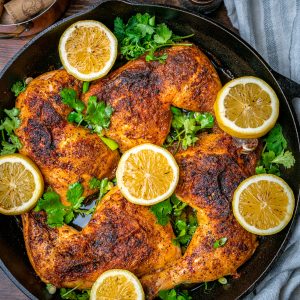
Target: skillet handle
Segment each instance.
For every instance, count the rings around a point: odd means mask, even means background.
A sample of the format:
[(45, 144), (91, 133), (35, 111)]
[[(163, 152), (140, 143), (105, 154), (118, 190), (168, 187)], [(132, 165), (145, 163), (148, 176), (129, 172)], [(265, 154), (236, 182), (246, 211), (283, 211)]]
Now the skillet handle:
[(136, 4), (143, 4), (164, 5), (170, 7), (180, 8), (188, 10), (194, 13), (198, 13), (207, 14), (212, 12), (216, 10), (221, 4), (223, 0), (142, 0), (144, 1), (138, 0), (125, 0), (129, 3)]
[(300, 101), (293, 98), (300, 98), (300, 84), (299, 84), (288, 78), (280, 74), (273, 70), (271, 70), (272, 73), (276, 79), (284, 93), (288, 101), (294, 108), (299, 123), (300, 125)]

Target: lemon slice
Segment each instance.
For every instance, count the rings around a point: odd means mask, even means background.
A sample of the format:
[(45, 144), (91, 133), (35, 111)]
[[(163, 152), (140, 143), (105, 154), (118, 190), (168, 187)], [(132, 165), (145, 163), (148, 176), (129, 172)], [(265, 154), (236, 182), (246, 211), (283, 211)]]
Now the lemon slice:
[(214, 108), (217, 121), (220, 128), (232, 136), (240, 138), (257, 138), (266, 134), (275, 124), (279, 114), (279, 101), (273, 89), (264, 81), (258, 78), (250, 76), (245, 76), (233, 80), (227, 83), (218, 93)]
[(122, 193), (127, 200), (133, 203), (143, 205), (153, 205), (166, 199), (172, 195), (177, 185), (179, 177), (179, 168), (174, 158), (170, 152), (163, 148), (152, 144), (142, 144), (131, 149), (124, 153), (120, 160), (116, 173), (117, 183)]
[(259, 175), (255, 175), (243, 181), (236, 190), (233, 197), (233, 213), (240, 225), (248, 231), (258, 235), (269, 235), (274, 234), (282, 230), (289, 222), (293, 214), (295, 203), (295, 199), (292, 190), (284, 180), (274, 175), (268, 174), (263, 174)]
[(142, 286), (138, 278), (132, 273), (126, 270), (113, 269), (103, 273), (95, 282), (92, 287), (90, 296), (90, 300), (108, 300), (106, 299), (115, 300), (141, 300), (145, 299), (145, 298)]
[(43, 193), (44, 185), (42, 174), (34, 163), (28, 158), (19, 154), (0, 156), (0, 213), (8, 215), (15, 215), (24, 213), (30, 210), (36, 203)]
[(61, 61), (66, 71), (78, 79), (85, 81), (91, 81), (104, 76), (108, 73), (114, 64), (117, 56), (117, 51), (118, 47), (117, 40), (113, 33), (104, 25), (98, 21), (88, 20), (80, 21), (73, 24), (68, 28), (64, 32), (60, 39), (59, 46), (59, 53)]

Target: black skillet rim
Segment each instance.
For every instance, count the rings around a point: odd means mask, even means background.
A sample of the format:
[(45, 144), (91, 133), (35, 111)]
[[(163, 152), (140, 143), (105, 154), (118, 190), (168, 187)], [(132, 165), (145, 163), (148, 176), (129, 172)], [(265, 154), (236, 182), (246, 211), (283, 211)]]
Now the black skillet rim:
[[(270, 73), (271, 76), (276, 83), (288, 107), (293, 122), (298, 143), (298, 150), (300, 150), (299, 125), (295, 113), (292, 108), (281, 87), (273, 74), (273, 69), (265, 61), (257, 51), (239, 36), (218, 22), (204, 15), (198, 14), (186, 9), (183, 9), (167, 5), (148, 4), (138, 3), (133, 3), (128, 0), (103, 0), (82, 12), (73, 15), (63, 19), (52, 25), (37, 35), (16, 53), (8, 62), (0, 73), (0, 80), (16, 59), (37, 40), (45, 34), (55, 28), (61, 25), (61, 24), (79, 16), (85, 15), (104, 3), (111, 2), (119, 2), (127, 4), (127, 5), (136, 6), (161, 7), (175, 10), (181, 13), (187, 13), (199, 18), (203, 19), (208, 22), (217, 27), (225, 33), (230, 35), (245, 47), (249, 49)], [(295, 227), (296, 219), (300, 214), (299, 210), (300, 194), (299, 192), (296, 201), (294, 214), (285, 237), (278, 250), (267, 267), (249, 288), (242, 293), (237, 299), (240, 299), (253, 291), (256, 287), (263, 279), (271, 269), (282, 254), (294, 228)], [(20, 283), (11, 273), (4, 264), (0, 257), (0, 267), (6, 275), (15, 285), (19, 289), (29, 298), (34, 300), (38, 299)]]

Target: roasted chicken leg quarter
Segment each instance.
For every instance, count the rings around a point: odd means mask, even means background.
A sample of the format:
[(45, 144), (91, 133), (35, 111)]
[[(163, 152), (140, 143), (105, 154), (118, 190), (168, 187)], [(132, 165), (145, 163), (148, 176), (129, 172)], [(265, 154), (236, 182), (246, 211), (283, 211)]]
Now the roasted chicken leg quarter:
[(97, 135), (92, 133), (87, 129), (67, 122), (66, 117), (70, 113), (71, 109), (61, 101), (60, 92), (63, 88), (73, 88), (80, 94), (81, 83), (64, 70), (57, 70), (42, 75), (33, 80), (27, 87), (25, 92), (21, 93), (16, 102), (16, 107), (20, 109), (21, 126), (17, 129), (16, 133), (20, 140), (23, 146), (20, 150), (20, 153), (28, 156), (35, 162), (41, 171), (47, 184), (51, 186), (60, 195), (63, 202), (66, 203), (66, 193), (69, 185), (78, 181), (82, 182), (84, 186), (86, 196), (95, 191), (89, 189), (88, 182), (92, 177), (96, 177), (100, 178), (113, 176), (119, 159), (119, 155), (117, 151), (111, 151), (101, 140)]
[(118, 188), (114, 189), (102, 199), (89, 223), (81, 232), (67, 225), (53, 229), (46, 225), (44, 213), (31, 212), (23, 216), (23, 228), (27, 252), (30, 260), (36, 272), (44, 282), (53, 284), (57, 287), (80, 287), (80, 289), (90, 288), (99, 275), (109, 269), (117, 268), (130, 270), (138, 276), (148, 274), (172, 262), (180, 257), (180, 249), (172, 244), (172, 239), (175, 237), (170, 224), (164, 227), (158, 224), (155, 217), (147, 207), (135, 205), (123, 198)]
[[(168, 290), (182, 283), (192, 283), (212, 281), (227, 275), (234, 275), (240, 266), (251, 257), (257, 246), (256, 236), (243, 229), (234, 218), (231, 207), (231, 203), (233, 192), (242, 180), (254, 173), (259, 151), (246, 155), (240, 154), (241, 149), (237, 149), (233, 144), (232, 138), (224, 134), (203, 134), (196, 145), (178, 153), (175, 157), (180, 168), (180, 180), (176, 190), (176, 196), (197, 210), (198, 227), (183, 257), (161, 270), (142, 277), (142, 282), (150, 299), (157, 295), (160, 290)], [(224, 247), (214, 248), (214, 242), (224, 237), (228, 239)]]
[(157, 54), (167, 53), (168, 57), (164, 64), (156, 61), (146, 62), (144, 57), (129, 62), (106, 77), (93, 83), (88, 92), (83, 97), (83, 101), (87, 102), (90, 96), (96, 95), (100, 99), (110, 104), (114, 110), (111, 120), (111, 125), (105, 134), (118, 143), (122, 152), (142, 143), (151, 143), (159, 145), (163, 144), (170, 130), (171, 118), (170, 106), (173, 105), (187, 110), (207, 112), (213, 112), (213, 104), (221, 85), (217, 72), (202, 51), (195, 46), (188, 47), (184, 46), (174, 46)]

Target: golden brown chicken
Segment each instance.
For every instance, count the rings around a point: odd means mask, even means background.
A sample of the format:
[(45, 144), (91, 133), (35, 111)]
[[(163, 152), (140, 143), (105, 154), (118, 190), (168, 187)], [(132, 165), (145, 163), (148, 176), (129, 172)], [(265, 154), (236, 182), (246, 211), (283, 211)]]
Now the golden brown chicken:
[(90, 288), (99, 275), (108, 269), (119, 268), (132, 271), (139, 277), (159, 269), (179, 258), (180, 254), (180, 249), (171, 243), (174, 236), (171, 225), (163, 226), (157, 224), (156, 218), (147, 207), (139, 206), (131, 203), (124, 199), (118, 188), (113, 188), (101, 201), (88, 225), (80, 232), (67, 225), (53, 229), (48, 227), (45, 222), (45, 214), (32, 212), (23, 216), (23, 229), (28, 256), (36, 272), (44, 282), (53, 284), (57, 287), (69, 287)]
[(169, 55), (164, 64), (156, 61), (146, 62), (144, 57), (129, 62), (106, 77), (93, 83), (88, 92), (82, 97), (86, 103), (90, 96), (94, 95), (112, 106), (114, 110), (111, 120), (111, 125), (105, 134), (118, 143), (122, 152), (142, 143), (150, 143), (162, 145), (170, 131), (171, 118), (170, 105), (194, 111), (212, 111), (214, 102), (221, 85), (218, 75), (208, 58), (195, 46), (188, 47), (184, 46), (174, 46), (161, 52)]
[[(236, 269), (251, 257), (257, 246), (256, 236), (244, 230), (234, 218), (231, 208), (231, 203), (233, 192), (242, 180), (254, 173), (259, 150), (247, 155), (240, 154), (240, 149), (235, 147), (232, 138), (224, 134), (204, 134), (194, 147), (189, 148), (185, 151), (178, 152), (175, 157), (180, 169), (180, 179), (176, 191), (177, 197), (197, 210), (198, 227), (183, 257), (172, 263), (168, 266), (150, 275), (142, 277), (142, 283), (150, 300), (161, 290), (166, 290), (172, 288), (181, 283), (194, 283), (215, 280), (223, 276), (236, 274)], [(214, 242), (226, 236), (228, 242), (222, 247), (214, 248)]]
[(88, 129), (71, 124), (66, 121), (66, 117), (70, 113), (71, 109), (61, 101), (60, 92), (63, 88), (73, 88), (79, 93), (81, 86), (80, 82), (63, 70), (59, 70), (43, 74), (32, 81), (21, 95), (17, 98), (16, 107), (20, 109), (21, 126), (17, 129), (16, 134), (20, 139), (23, 146), (20, 153), (28, 156), (37, 164), (42, 173), (47, 184), (51, 185), (65, 203), (66, 193), (69, 184), (79, 181), (83, 183), (85, 190), (85, 195), (88, 195), (95, 191), (90, 190), (88, 186), (88, 181), (93, 177), (103, 178), (104, 177), (112, 177), (120, 156), (117, 151), (111, 151), (101, 140), (96, 134), (90, 133)]

